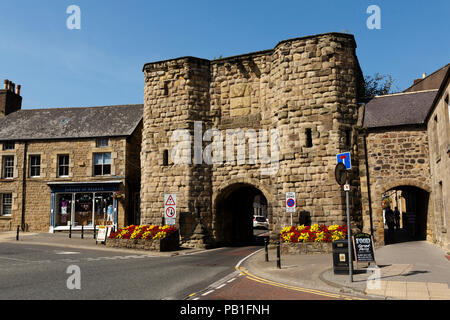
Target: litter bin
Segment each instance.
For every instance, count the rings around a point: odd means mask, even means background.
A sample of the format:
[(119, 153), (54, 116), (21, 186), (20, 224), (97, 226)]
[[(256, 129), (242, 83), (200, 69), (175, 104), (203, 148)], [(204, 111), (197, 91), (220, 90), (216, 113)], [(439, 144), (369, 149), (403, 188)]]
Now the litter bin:
[(332, 245), (333, 259), (333, 264), (334, 274), (349, 274), (349, 269), (348, 246), (348, 240), (335, 240), (337, 241), (333, 241)]

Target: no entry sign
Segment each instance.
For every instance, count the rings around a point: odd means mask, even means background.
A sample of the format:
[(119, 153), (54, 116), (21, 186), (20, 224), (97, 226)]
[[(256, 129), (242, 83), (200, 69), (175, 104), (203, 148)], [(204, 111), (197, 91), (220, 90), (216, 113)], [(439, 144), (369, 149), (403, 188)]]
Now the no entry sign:
[(165, 223), (169, 225), (175, 225), (176, 217), (176, 194), (165, 194), (164, 197), (164, 211)]

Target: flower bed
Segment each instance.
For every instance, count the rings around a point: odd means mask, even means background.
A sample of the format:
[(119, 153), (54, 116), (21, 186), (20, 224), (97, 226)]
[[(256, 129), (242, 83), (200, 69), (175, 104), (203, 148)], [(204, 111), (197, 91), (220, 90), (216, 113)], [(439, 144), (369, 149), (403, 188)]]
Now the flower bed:
[(332, 253), (332, 242), (336, 240), (346, 239), (347, 235), (347, 226), (333, 225), (328, 227), (323, 225), (315, 224), (311, 226), (291, 226), (283, 228), (281, 232), (281, 254), (304, 254), (327, 253)]
[(106, 246), (125, 248), (161, 251), (168, 251), (177, 250), (179, 247), (179, 232), (174, 226), (140, 225), (133, 225), (118, 230), (117, 232), (111, 233), (106, 242)]
[(346, 239), (347, 235), (347, 226), (333, 225), (328, 227), (324, 225), (315, 224), (311, 226), (291, 226), (283, 228), (281, 232), (281, 238), (282, 242), (289, 243), (303, 243), (310, 242), (329, 243), (333, 241), (342, 239)]

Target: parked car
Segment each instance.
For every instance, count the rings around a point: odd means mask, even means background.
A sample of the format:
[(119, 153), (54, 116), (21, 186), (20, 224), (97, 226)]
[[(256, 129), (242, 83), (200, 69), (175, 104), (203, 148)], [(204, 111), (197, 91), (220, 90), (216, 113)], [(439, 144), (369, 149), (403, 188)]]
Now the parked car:
[(269, 227), (269, 223), (268, 219), (263, 216), (254, 216), (253, 223), (253, 228), (264, 228), (268, 229)]

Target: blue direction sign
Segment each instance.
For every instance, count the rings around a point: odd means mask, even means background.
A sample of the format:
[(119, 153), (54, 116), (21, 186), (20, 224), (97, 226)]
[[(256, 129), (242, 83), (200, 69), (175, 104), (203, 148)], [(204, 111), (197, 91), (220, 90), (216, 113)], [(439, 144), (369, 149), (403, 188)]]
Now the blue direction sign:
[(351, 169), (351, 159), (350, 152), (344, 152), (346, 153), (338, 154), (337, 157), (337, 163), (343, 163), (348, 171), (349, 170)]

